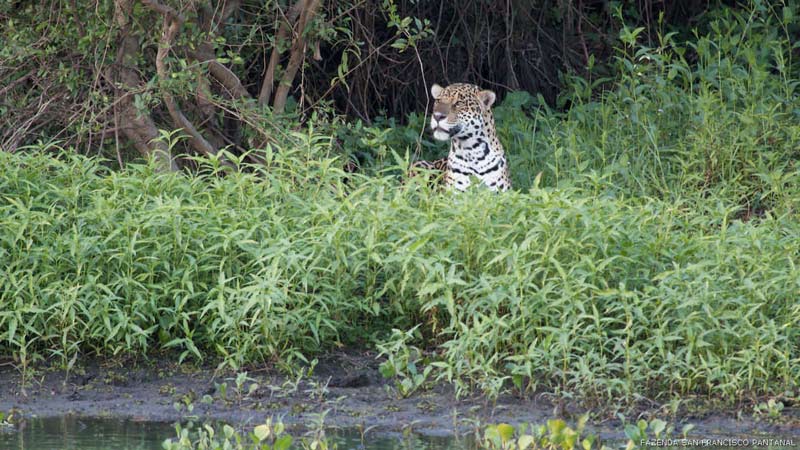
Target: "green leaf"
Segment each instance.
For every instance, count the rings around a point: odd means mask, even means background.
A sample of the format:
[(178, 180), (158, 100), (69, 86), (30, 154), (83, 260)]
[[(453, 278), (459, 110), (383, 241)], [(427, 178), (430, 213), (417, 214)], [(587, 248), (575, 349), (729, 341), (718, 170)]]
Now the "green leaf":
[(227, 424), (223, 426), (223, 433), (227, 439), (231, 439), (235, 433), (235, 432), (234, 428)]
[(389, 361), (386, 361), (379, 365), (379, 371), (383, 377), (388, 379), (394, 377), (396, 374), (396, 370), (393, 364)]
[(524, 450), (532, 446), (535, 441), (534, 437), (526, 434), (520, 437), (517, 442), (518, 448), (520, 450)]
[(405, 50), (408, 46), (407, 40), (403, 38), (398, 38), (396, 41), (391, 44), (391, 48), (392, 47), (399, 50)]
[(484, 440), (488, 442), (487, 446), (501, 447), (502, 443), (502, 438), (496, 425), (492, 425), (488, 426), (484, 432)]
[(563, 434), (564, 440), (562, 443), (562, 448), (565, 450), (573, 450), (578, 439), (578, 435), (575, 431), (570, 428), (566, 428)]
[(510, 441), (513, 437), (515, 431), (514, 427), (510, 425), (505, 423), (497, 424), (497, 431), (501, 438), (504, 443)]
[(566, 428), (566, 424), (563, 420), (559, 419), (547, 420), (547, 427), (550, 432), (552, 436), (560, 436), (565, 428)]
[(268, 438), (271, 432), (270, 428), (267, 424), (263, 424), (255, 427), (253, 431), (254, 435), (255, 435), (259, 442), (263, 441)]
[(624, 428), (624, 432), (627, 438), (632, 441), (638, 442), (640, 438), (640, 433), (639, 428), (632, 424), (627, 424)]
[(291, 436), (287, 434), (282, 436), (276, 440), (273, 446), (273, 450), (285, 450), (289, 449), (291, 445), (293, 440)]
[(521, 391), (523, 388), (523, 384), (524, 378), (522, 375), (516, 374), (512, 376), (512, 382), (515, 387), (519, 390)]
[(659, 438), (661, 434), (665, 429), (667, 425), (665, 421), (659, 419), (655, 419), (650, 422), (650, 427), (651, 429), (654, 433), (656, 438)]

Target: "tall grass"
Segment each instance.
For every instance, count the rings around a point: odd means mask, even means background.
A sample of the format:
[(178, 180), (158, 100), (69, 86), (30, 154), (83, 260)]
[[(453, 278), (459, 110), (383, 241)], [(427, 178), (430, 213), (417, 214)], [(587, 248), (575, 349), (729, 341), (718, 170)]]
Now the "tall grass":
[[(623, 29), (617, 58), (618, 76), (610, 85), (608, 79), (571, 78), (571, 87), (562, 94), (562, 101), (572, 105), (566, 112), (557, 114), (526, 93), (515, 94), (496, 111), (500, 132), (519, 166), (514, 174), (517, 185), (527, 188), (538, 171), (543, 172), (543, 184), (578, 185), (629, 195), (647, 195), (662, 198), (685, 197), (689, 195), (712, 196), (756, 210), (778, 206), (797, 208), (797, 160), (800, 155), (800, 109), (798, 103), (797, 33), (800, 29), (796, 8), (782, 2), (753, 2), (750, 10), (720, 9), (715, 19), (709, 21), (703, 34), (696, 30), (688, 42), (679, 41), (677, 33), (661, 34), (655, 47), (637, 45), (637, 30)], [(533, 110), (529, 115), (519, 114), (520, 109)]]
[(24, 365), (39, 357), (61, 357), (65, 364), (78, 353), (126, 354), (173, 348), (185, 357), (218, 359), (233, 365), (276, 359), (284, 361), (343, 345), (362, 345), (380, 341), (393, 328), (409, 328), (422, 322), (420, 342), (440, 351), (436, 366), (441, 377), (495, 394), (514, 381), (523, 389), (544, 388), (611, 398), (656, 392), (666, 395), (705, 391), (734, 399), (743, 392), (776, 392), (797, 386), (800, 365), (800, 267), (800, 224), (794, 214), (773, 215), (747, 223), (730, 219), (735, 211), (683, 202), (595, 197), (577, 189), (541, 189), (499, 196), (481, 190), (461, 195), (438, 195), (414, 184), (401, 189), (389, 178), (350, 180), (357, 185), (345, 193), (342, 174), (329, 159), (302, 165), (299, 157), (284, 153), (256, 173), (201, 177), (156, 173), (151, 166), (132, 166), (121, 172), (108, 172), (94, 160), (0, 153), (2, 164), (0, 215), (0, 346)]
[[(567, 97), (573, 107), (558, 114), (518, 94), (496, 109), (519, 189), (500, 196), (479, 189), (458, 195), (434, 192), (414, 179), (401, 186), (393, 175), (403, 168), (375, 159), (384, 168), (369, 176), (343, 173), (333, 154), (333, 138), (312, 132), (295, 135), (295, 144), (265, 152), (267, 164), (236, 173), (204, 160), (198, 176), (157, 173), (151, 165), (130, 165), (122, 171), (109, 171), (97, 160), (46, 152), (0, 153), (0, 353), (10, 353), (23, 369), (39, 358), (59, 358), (66, 366), (78, 355), (138, 354), (173, 348), (182, 358), (208, 359), (232, 366), (269, 361), (287, 363), (340, 346), (380, 345), (410, 354), (402, 346), (413, 345), (432, 351), (434, 375), (465, 390), (477, 389), (493, 395), (513, 387), (524, 392), (540, 389), (600, 399), (670, 398), (699, 392), (730, 402), (752, 394), (775, 394), (800, 387), (800, 222), (797, 214), (800, 174), (795, 164), (798, 136), (797, 74), (786, 31), (795, 26), (759, 3), (749, 15), (726, 15), (692, 46), (697, 61), (689, 64), (688, 50), (665, 37), (659, 48), (634, 50), (631, 36), (619, 59), (626, 72), (596, 101), (590, 84)], [(365, 139), (389, 156), (397, 135), (410, 135), (409, 129), (370, 131)]]
[[(742, 208), (742, 214), (757, 214), (774, 207), (798, 209), (798, 159), (800, 155), (800, 105), (798, 101), (798, 81), (800, 74), (797, 55), (800, 20), (796, 5), (785, 2), (752, 2), (750, 9), (737, 10), (722, 8), (690, 35), (664, 32), (652, 46), (641, 45), (641, 31), (626, 27), (621, 31), (614, 78), (567, 76), (567, 87), (558, 99), (564, 110), (557, 111), (527, 92), (510, 93), (495, 110), (498, 132), (510, 158), (514, 187), (526, 192), (540, 175), (541, 185), (565, 187), (577, 186), (599, 193), (629, 196), (650, 196), (665, 199), (713, 197)], [(366, 161), (380, 160), (386, 148), (407, 146), (416, 151), (415, 141), (427, 122), (423, 115), (410, 115), (408, 127), (396, 126), (395, 120), (378, 121), (379, 127), (392, 127), (381, 132), (360, 128), (345, 131), (344, 141)], [(446, 156), (447, 146), (424, 138), (420, 149), (424, 159)]]

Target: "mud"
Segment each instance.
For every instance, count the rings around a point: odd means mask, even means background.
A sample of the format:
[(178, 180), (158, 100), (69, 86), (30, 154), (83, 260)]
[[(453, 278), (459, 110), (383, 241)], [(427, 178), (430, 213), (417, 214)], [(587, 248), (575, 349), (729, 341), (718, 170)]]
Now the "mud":
[[(267, 416), (281, 417), (285, 424), (299, 428), (309, 428), (323, 419), (325, 428), (358, 428), (375, 432), (411, 432), (439, 436), (472, 433), (488, 423), (543, 423), (558, 415), (573, 424), (586, 409), (567, 403), (553, 404), (547, 395), (533, 395), (526, 398), (506, 394), (494, 401), (477, 396), (457, 399), (452, 386), (442, 384), (419, 390), (408, 398), (399, 398), (391, 382), (383, 379), (378, 370), (379, 363), (374, 354), (350, 352), (331, 355), (322, 359), (312, 372), (289, 376), (269, 367), (247, 367), (248, 380), (237, 390), (236, 373), (220, 373), (212, 367), (198, 367), (159, 361), (142, 362), (117, 360), (88, 362), (68, 373), (64, 370), (40, 367), (27, 373), (28, 380), (23, 387), (21, 372), (8, 363), (0, 365), (0, 412), (13, 412), (19, 417), (51, 417), (69, 415), (130, 419), (138, 421), (178, 421), (183, 420), (220, 421), (240, 425), (262, 423)], [(695, 425), (689, 436), (698, 438), (755, 437), (790, 439), (800, 448), (800, 408), (789, 403), (777, 421), (756, 420), (750, 407), (734, 410), (696, 412), (686, 411), (669, 418), (662, 405), (651, 404), (650, 408), (628, 413), (629, 420), (645, 417), (658, 417), (671, 423), (678, 432), (688, 423)], [(594, 409), (588, 430), (609, 441), (624, 440), (623, 425), (613, 412)]]

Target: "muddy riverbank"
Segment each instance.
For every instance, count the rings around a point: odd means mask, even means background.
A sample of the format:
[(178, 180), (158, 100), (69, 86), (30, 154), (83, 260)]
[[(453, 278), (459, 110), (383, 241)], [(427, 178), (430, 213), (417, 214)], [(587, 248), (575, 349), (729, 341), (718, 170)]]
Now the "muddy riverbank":
[[(381, 377), (374, 354), (349, 352), (333, 355), (320, 360), (313, 371), (287, 375), (267, 367), (247, 367), (247, 378), (234, 372), (218, 373), (212, 368), (163, 362), (93, 361), (71, 371), (40, 367), (28, 373), (28, 382), (23, 386), (21, 373), (9, 364), (0, 365), (0, 412), (13, 412), (19, 417), (51, 417), (69, 415), (131, 419), (139, 421), (176, 421), (194, 418), (203, 421), (223, 421), (241, 425), (261, 423), (267, 416), (281, 417), (288, 426), (309, 427), (323, 419), (325, 427), (369, 429), (373, 432), (411, 431), (427, 435), (468, 434), (490, 423), (542, 423), (558, 415), (573, 423), (584, 411), (576, 404), (554, 404), (548, 395), (533, 395), (526, 398), (506, 394), (493, 402), (479, 396), (457, 399), (451, 386), (441, 385), (419, 390), (407, 398), (399, 398), (389, 382)], [(751, 406), (721, 411), (684, 411), (673, 417), (656, 403), (650, 408), (628, 413), (629, 420), (645, 417), (658, 417), (672, 423), (679, 432), (687, 423), (695, 426), (689, 435), (699, 438), (728, 437), (756, 437), (791, 438), (800, 447), (800, 412), (797, 405), (786, 404), (777, 421), (754, 417)], [(612, 411), (593, 411), (590, 430), (607, 440), (624, 440), (623, 425)]]

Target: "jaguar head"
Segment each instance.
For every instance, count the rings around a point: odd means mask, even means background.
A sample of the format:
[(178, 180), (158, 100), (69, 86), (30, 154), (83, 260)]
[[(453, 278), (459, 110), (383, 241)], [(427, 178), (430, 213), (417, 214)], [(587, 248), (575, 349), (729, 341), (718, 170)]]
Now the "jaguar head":
[(485, 127), (491, 115), (491, 108), (496, 98), (495, 93), (489, 90), (481, 90), (478, 86), (471, 84), (457, 83), (445, 87), (435, 84), (431, 87), (431, 93), (435, 101), (431, 119), (431, 129), (435, 139), (444, 141), (454, 138), (458, 139), (463, 138), (476, 131)]

